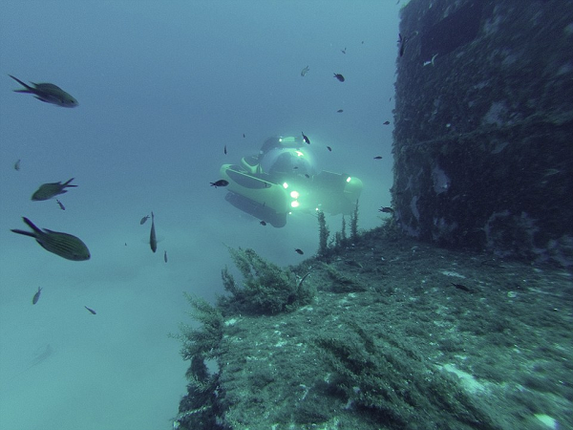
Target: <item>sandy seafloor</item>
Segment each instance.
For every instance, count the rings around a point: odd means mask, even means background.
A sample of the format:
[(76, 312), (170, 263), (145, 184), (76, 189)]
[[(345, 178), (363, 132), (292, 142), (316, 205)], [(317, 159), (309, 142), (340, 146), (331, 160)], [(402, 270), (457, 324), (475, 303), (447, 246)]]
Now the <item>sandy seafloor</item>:
[[(359, 226), (365, 229), (380, 225), (377, 208), (390, 203), (388, 190), (392, 185), (391, 126), (381, 124), (391, 118), (399, 5), (365, 1), (349, 10), (346, 2), (93, 2), (0, 0), (0, 430), (137, 429), (169, 429), (186, 385), (186, 364), (179, 355), (180, 344), (169, 337), (187, 317), (184, 290), (211, 300), (221, 291), (220, 271), (230, 260), (225, 245), (250, 247), (277, 264), (295, 264), (303, 259), (293, 249), (302, 248), (310, 256), (318, 249), (317, 221), (308, 215), (293, 215), (284, 229), (265, 228), (224, 201), (224, 189), (209, 188), (209, 182), (218, 179), (219, 165), (256, 152), (267, 136), (306, 133), (310, 138), (321, 168), (356, 175), (364, 181)], [(27, 216), (39, 226), (76, 235), (88, 245), (93, 258), (87, 262), (70, 262), (45, 251), (31, 239), (11, 233), (10, 228), (26, 228), (20, 217)], [(78, 108), (66, 109), (42, 103), (29, 95), (11, 92), (19, 85), (6, 75), (11, 74), (26, 81), (55, 83), (79, 100)], [(78, 187), (59, 197), (67, 209), (63, 212), (54, 201), (32, 202), (29, 198), (41, 183), (63, 181), (73, 177)], [(148, 244), (150, 222), (140, 227), (139, 219), (154, 210), (160, 249), (153, 255)], [(44, 288), (36, 306), (30, 302), (38, 287)], [(347, 81), (341, 84), (331, 74), (344, 73)], [(341, 218), (332, 216), (328, 221), (338, 228)], [(308, 64), (310, 71), (303, 79), (299, 71)], [(98, 315), (91, 315), (83, 306), (94, 309)], [(13, 164), (20, 159), (20, 171)]]

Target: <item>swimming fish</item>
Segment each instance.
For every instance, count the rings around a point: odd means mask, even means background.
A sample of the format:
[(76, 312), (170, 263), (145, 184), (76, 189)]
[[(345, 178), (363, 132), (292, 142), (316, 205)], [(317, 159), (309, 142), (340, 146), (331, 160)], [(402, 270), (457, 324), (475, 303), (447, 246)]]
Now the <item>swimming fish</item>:
[(346, 47), (343, 49), (341, 49), (341, 52), (344, 54), (346, 54)]
[(157, 249), (157, 242), (155, 230), (154, 219), (154, 214), (155, 213), (151, 212), (152, 221), (150, 235), (150, 246), (153, 253), (155, 253)]
[(21, 170), (20, 169), (20, 165), (21, 161), (19, 158), (14, 165), (14, 169), (17, 171)]
[(96, 315), (96, 311), (92, 309), (87, 307), (88, 306), (84, 306), (91, 314)]
[(294, 250), (298, 253), (298, 254), (303, 255), (304, 253), (302, 250), (297, 248), (297, 249)]
[(48, 83), (39, 83), (37, 84), (32, 82), (33, 88), (17, 78), (11, 75), (8, 75), (19, 83), (25, 88), (13, 90), (16, 92), (34, 94), (35, 98), (44, 102), (70, 108), (78, 106), (78, 101), (69, 94), (54, 84)]
[(214, 182), (210, 182), (210, 185), (216, 188), (219, 187), (224, 187), (228, 185), (229, 183), (229, 182), (223, 179), (221, 179)]
[(64, 188), (71, 187), (76, 187), (78, 186), (70, 183), (75, 179), (71, 177), (71, 179), (62, 184), (61, 182), (51, 183), (46, 183), (40, 186), (38, 190), (34, 192), (31, 198), (34, 201), (40, 201), (47, 200), (57, 195), (66, 193), (68, 191)]
[(342, 74), (334, 73), (334, 77), (341, 82), (344, 82), (345, 80), (344, 76)]
[(303, 139), (305, 143), (309, 144), (311, 143), (308, 137), (302, 132), (301, 132)]
[(378, 160), (384, 158), (381, 156), (375, 156), (374, 159)]
[(383, 122), (383, 125), (389, 125), (390, 123), (390, 121), (387, 121)]
[(262, 226), (266, 226), (268, 224), (263, 220), (261, 220), (260, 223)]
[(34, 231), (30, 232), (12, 228), (12, 232), (32, 237), (46, 250), (66, 259), (74, 261), (83, 261), (91, 259), (90, 253), (85, 243), (75, 236), (65, 233), (53, 231), (48, 229), (40, 229), (27, 218), (23, 216), (23, 221)]
[(307, 74), (310, 69), (309, 70), (309, 66), (304, 67), (301, 71), (301, 73), (300, 73), (303, 78), (306, 74)]
[(167, 263), (168, 261), (168, 259), (166, 251), (164, 251), (164, 262)]
[(342, 113), (343, 111), (343, 109), (339, 109), (338, 111), (337, 109), (337, 113)]
[(151, 217), (148, 215), (144, 216), (140, 221), (140, 225), (146, 224), (144, 223)]
[(227, 154), (227, 147), (225, 144), (224, 149), (224, 154)]
[(60, 199), (56, 199), (56, 201), (59, 206), (61, 210), (65, 210), (65, 206), (61, 203), (62, 202), (58, 200)]
[(327, 151), (332, 151), (332, 148), (329, 146), (325, 147), (329, 150)]
[(38, 287), (38, 291), (34, 294), (32, 301), (32, 303), (33, 305), (37, 303), (40, 297), (41, 293), (42, 287)]

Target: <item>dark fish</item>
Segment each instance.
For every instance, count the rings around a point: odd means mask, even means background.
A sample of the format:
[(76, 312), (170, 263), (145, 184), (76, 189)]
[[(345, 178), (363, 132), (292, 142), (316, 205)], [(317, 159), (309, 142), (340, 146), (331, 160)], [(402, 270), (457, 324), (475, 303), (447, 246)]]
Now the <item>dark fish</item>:
[(66, 233), (58, 232), (47, 229), (40, 229), (24, 216), (23, 221), (34, 231), (30, 232), (12, 228), (12, 232), (32, 237), (46, 250), (69, 260), (78, 261), (84, 261), (90, 259), (90, 253), (86, 245), (78, 238), (72, 235)]
[(309, 66), (304, 67), (301, 71), (301, 73), (300, 73), (303, 78), (306, 74), (307, 74), (310, 69), (309, 70)]
[(268, 224), (263, 220), (261, 220), (260, 223), (262, 226), (266, 226)]
[(404, 35), (404, 38), (400, 33), (399, 35), (399, 41), (398, 39), (399, 47), (399, 56), (402, 57), (405, 51), (405, 46), (407, 39)]
[(308, 174), (303, 175), (307, 178), (310, 178), (310, 175)]
[(225, 144), (224, 149), (224, 154), (227, 154), (227, 148)]
[(32, 303), (33, 305), (37, 303), (40, 297), (41, 293), (42, 287), (38, 287), (38, 291), (34, 294), (32, 301)]
[(150, 235), (150, 246), (153, 253), (155, 253), (157, 249), (157, 243), (155, 230), (154, 219), (154, 214), (155, 213), (151, 212), (151, 216), (152, 220)]
[(341, 52), (344, 54), (346, 54), (346, 47), (343, 49), (341, 49)]
[(383, 122), (383, 125), (389, 125), (390, 123), (390, 121), (387, 121)]
[(92, 310), (94, 309), (89, 308), (86, 306), (84, 306), (91, 314), (96, 315), (96, 311)]
[(150, 215), (147, 215), (143, 217), (140, 221), (140, 225), (142, 225), (146, 223), (146, 222), (150, 217)]
[(166, 251), (164, 251), (164, 262), (167, 263), (168, 261), (168, 259)]
[(382, 207), (378, 210), (381, 212), (386, 213), (394, 213), (394, 209), (390, 207)]
[(228, 185), (229, 183), (229, 182), (223, 179), (219, 180), (215, 181), (217, 182), (210, 182), (210, 185), (216, 188), (219, 187), (224, 187)]
[(305, 143), (309, 144), (311, 143), (308, 137), (302, 132), (301, 132), (303, 139)]
[(246, 137), (244, 132), (242, 135), (243, 139), (244, 138)]
[(329, 146), (325, 147), (329, 150), (327, 151), (332, 151), (332, 148)]
[(304, 253), (302, 250), (297, 248), (297, 249), (294, 250), (298, 253), (298, 254), (303, 255)]
[(61, 210), (65, 210), (65, 206), (61, 203), (62, 202), (58, 200), (60, 199), (56, 199), (56, 201), (59, 206)]
[(337, 109), (337, 113), (342, 113), (343, 111), (343, 109), (339, 109), (338, 111)]
[(37, 84), (32, 82), (33, 87), (26, 84), (17, 78), (11, 75), (8, 75), (19, 83), (25, 88), (13, 90), (16, 92), (34, 94), (35, 98), (44, 102), (54, 104), (60, 106), (69, 108), (78, 106), (77, 100), (69, 94), (54, 84), (46, 83), (41, 83)]
[(464, 285), (463, 284), (451, 283), (451, 285), (458, 289), (459, 289), (466, 292), (472, 293), (473, 291), (471, 289)]
[(64, 188), (71, 187), (76, 187), (78, 186), (70, 183), (75, 179), (71, 177), (71, 179), (62, 184), (61, 182), (51, 183), (46, 183), (40, 186), (38, 190), (34, 192), (31, 198), (34, 201), (40, 201), (47, 200), (57, 195), (63, 194), (68, 191)]
[(15, 162), (14, 167), (14, 168), (17, 172), (18, 171), (20, 170), (20, 166), (21, 160), (19, 159)]
[(378, 160), (384, 158), (381, 156), (375, 156), (374, 159)]
[(334, 77), (341, 82), (344, 82), (345, 80), (344, 76), (341, 74), (334, 73)]

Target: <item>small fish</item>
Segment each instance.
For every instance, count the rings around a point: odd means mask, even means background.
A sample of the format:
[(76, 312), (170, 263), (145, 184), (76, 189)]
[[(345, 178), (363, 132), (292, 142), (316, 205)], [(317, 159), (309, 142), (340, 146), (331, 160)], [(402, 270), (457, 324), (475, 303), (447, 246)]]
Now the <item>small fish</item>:
[(332, 151), (332, 148), (329, 146), (325, 147), (329, 150), (327, 151)]
[(310, 69), (308, 65), (302, 69), (300, 74), (301, 74), (302, 77), (306, 77), (305, 76), (308, 72)]
[(394, 213), (394, 209), (390, 207), (382, 207), (378, 210), (381, 212), (386, 213)]
[(76, 187), (78, 186), (70, 183), (75, 179), (71, 177), (71, 179), (62, 184), (61, 182), (51, 183), (46, 183), (40, 186), (38, 190), (35, 191), (31, 198), (34, 201), (42, 201), (47, 200), (57, 195), (63, 194), (67, 192), (65, 188), (72, 187)]
[(305, 143), (309, 144), (311, 143), (308, 137), (302, 132), (301, 131), (303, 139)]
[(462, 284), (454, 283), (452, 283), (450, 284), (456, 288), (469, 293), (473, 293), (472, 289), (471, 289), (466, 286)]
[(147, 215), (142, 218), (141, 217), (140, 224), (141, 225), (142, 225), (146, 223), (146, 222), (150, 217), (150, 215)]
[(338, 81), (343, 82), (345, 81), (345, 79), (343, 75), (342, 74), (334, 73), (334, 76)]
[(164, 262), (167, 263), (168, 261), (168, 259), (166, 251), (164, 251)]
[(298, 254), (303, 255), (304, 253), (302, 250), (297, 248), (297, 249), (294, 250), (298, 253)]
[(66, 209), (64, 205), (61, 203), (62, 202), (58, 200), (60, 199), (56, 199), (56, 201), (59, 206), (61, 210), (65, 210)]
[(91, 314), (96, 315), (96, 311), (92, 310), (94, 309), (89, 308), (86, 306), (84, 306)]
[(11, 75), (8, 75), (13, 79), (22, 85), (25, 88), (13, 90), (16, 92), (21, 93), (27, 93), (34, 94), (34, 97), (39, 100), (44, 102), (70, 108), (78, 106), (77, 100), (69, 94), (54, 84), (48, 83), (39, 83), (37, 84), (32, 82), (33, 87), (26, 84), (17, 78)]
[(343, 109), (339, 109), (338, 111), (337, 109), (337, 113), (342, 113), (343, 111)]
[(53, 231), (48, 229), (40, 229), (27, 218), (23, 216), (23, 221), (34, 231), (30, 232), (12, 228), (12, 232), (28, 236), (35, 238), (39, 245), (46, 250), (66, 259), (74, 261), (83, 261), (91, 259), (90, 253), (85, 243), (75, 236), (65, 233)]
[(35, 305), (38, 301), (40, 297), (41, 293), (42, 287), (38, 287), (38, 291), (34, 294), (32, 301), (32, 304)]
[(246, 137), (245, 133), (243, 133), (242, 136), (244, 139)]
[(268, 224), (263, 220), (261, 220), (260, 223), (262, 226), (266, 226)]
[(18, 171), (20, 170), (20, 166), (21, 160), (19, 159), (15, 162), (14, 167), (14, 168), (17, 172)]
[(346, 54), (346, 47), (343, 49), (341, 49), (341, 52), (344, 54)]
[(223, 179), (221, 179), (214, 182), (210, 182), (210, 185), (216, 188), (220, 187), (224, 187), (228, 185), (229, 183), (229, 182)]
[(224, 149), (224, 153), (226, 156), (227, 152), (227, 147), (225, 144)]
[(404, 38), (400, 33), (398, 42), (399, 46), (399, 56), (402, 57), (405, 51), (405, 47), (407, 39), (404, 35)]
[(155, 253), (157, 249), (157, 242), (155, 230), (154, 219), (154, 214), (155, 213), (151, 212), (151, 216), (152, 220), (150, 235), (150, 246), (153, 253)]
[(383, 158), (382, 156), (375, 156), (374, 159), (379, 160)]
[(390, 121), (387, 121), (383, 122), (383, 125), (389, 125), (390, 123)]
[(308, 174), (303, 175), (307, 178), (310, 178), (310, 175)]

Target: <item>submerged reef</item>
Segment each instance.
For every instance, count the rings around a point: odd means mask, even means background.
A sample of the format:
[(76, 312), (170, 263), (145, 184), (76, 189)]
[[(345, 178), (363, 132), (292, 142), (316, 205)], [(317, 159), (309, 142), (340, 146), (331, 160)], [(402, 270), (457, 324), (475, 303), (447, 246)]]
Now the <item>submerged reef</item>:
[(559, 428), (573, 428), (573, 389), (568, 383), (573, 355), (570, 308), (573, 286), (571, 275), (549, 268), (541, 268), (471, 252), (454, 252), (414, 241), (389, 225), (359, 235), (354, 242), (341, 248), (331, 247), (331, 259), (311, 258), (296, 267), (281, 269), (249, 250), (236, 250), (233, 258), (244, 276), (243, 283), (255, 285), (266, 278), (295, 292), (296, 274), (309, 274), (302, 283), (314, 295), (289, 303), (286, 293), (276, 302), (255, 299), (258, 287), (246, 293), (223, 275), (229, 294), (214, 307), (198, 299), (191, 299), (192, 315), (200, 326), (182, 329), (183, 357), (190, 361), (188, 393), (181, 401), (173, 426), (180, 429), (210, 429), (257, 430), (270, 429), (437, 430), (496, 429), (503, 430), (544, 429), (549, 421)]

